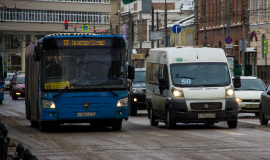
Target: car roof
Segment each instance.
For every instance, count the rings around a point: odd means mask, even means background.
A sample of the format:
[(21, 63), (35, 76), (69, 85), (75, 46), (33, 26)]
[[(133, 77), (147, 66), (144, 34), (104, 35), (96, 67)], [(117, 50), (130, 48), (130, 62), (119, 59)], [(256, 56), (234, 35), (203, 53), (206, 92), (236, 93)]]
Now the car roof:
[[(261, 79), (256, 76), (239, 76), (241, 80), (242, 79)], [(232, 78), (234, 78), (233, 76)]]
[(146, 68), (135, 68), (135, 71), (146, 71)]

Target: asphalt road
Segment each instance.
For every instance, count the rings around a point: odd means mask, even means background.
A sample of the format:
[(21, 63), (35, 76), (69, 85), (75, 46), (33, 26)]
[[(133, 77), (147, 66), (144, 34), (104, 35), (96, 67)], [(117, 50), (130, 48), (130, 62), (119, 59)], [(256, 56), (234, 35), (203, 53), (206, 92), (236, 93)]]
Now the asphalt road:
[(65, 124), (53, 131), (47, 132), (41, 132), (39, 129), (30, 127), (30, 122), (26, 120), (25, 116), (24, 99), (12, 100), (9, 94), (5, 94), (5, 99), (0, 107), (0, 121), (6, 125), (9, 132), (8, 135), (11, 139), (10, 145), (15, 147), (9, 147), (9, 152), (13, 153), (19, 143), (23, 144), (25, 148), (27, 148), (40, 160), (87, 160), (91, 159), (95, 160), (104, 159), (116, 160), (123, 159), (127, 160), (132, 159), (162, 160), (179, 159), (184, 160), (201, 159), (199, 160), (210, 159), (229, 160), (234, 159), (241, 160), (270, 159), (270, 154), (269, 150), (270, 146), (269, 140), (270, 134), (270, 126), (259, 126), (259, 119), (252, 114), (239, 114), (239, 121), (237, 129), (229, 129), (225, 122), (221, 122), (214, 125), (196, 124), (177, 124), (176, 129), (171, 130), (167, 129), (166, 125), (161, 123), (156, 127), (151, 126), (145, 110), (140, 110), (138, 116), (129, 117), (129, 120), (123, 122), (123, 127), (121, 131), (113, 131), (110, 127), (106, 128), (94, 129), (88, 124)]

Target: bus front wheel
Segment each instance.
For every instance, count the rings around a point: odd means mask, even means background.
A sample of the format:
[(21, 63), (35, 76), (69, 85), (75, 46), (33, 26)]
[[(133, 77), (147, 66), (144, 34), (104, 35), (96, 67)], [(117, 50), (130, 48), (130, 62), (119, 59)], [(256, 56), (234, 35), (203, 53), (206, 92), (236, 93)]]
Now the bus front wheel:
[(48, 129), (48, 124), (46, 122), (42, 122), (42, 120), (39, 124), (39, 129), (42, 131), (47, 131)]
[(122, 126), (122, 120), (115, 120), (115, 122), (113, 122), (112, 127), (113, 130), (121, 130)]

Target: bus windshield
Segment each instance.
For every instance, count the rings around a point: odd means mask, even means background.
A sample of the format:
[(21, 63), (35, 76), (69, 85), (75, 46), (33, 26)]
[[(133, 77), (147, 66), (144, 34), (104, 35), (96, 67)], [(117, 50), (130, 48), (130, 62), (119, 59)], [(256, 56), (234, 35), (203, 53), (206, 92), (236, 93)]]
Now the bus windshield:
[(86, 89), (101, 88), (105, 86), (108, 88), (126, 88), (127, 83), (125, 79), (126, 79), (125, 61), (124, 54), (124, 49), (113, 48), (109, 47), (105, 47), (103, 48), (99, 47), (95, 48), (94, 47), (90, 48), (79, 48), (57, 49), (46, 49), (44, 54), (42, 54), (42, 84), (43, 90), (64, 89), (67, 87), (71, 89)]
[(229, 72), (227, 65), (227, 63), (184, 63), (180, 64), (172, 64), (171, 67), (171, 77), (174, 85), (177, 85), (185, 87), (186, 86), (225, 86), (230, 85), (231, 82)]

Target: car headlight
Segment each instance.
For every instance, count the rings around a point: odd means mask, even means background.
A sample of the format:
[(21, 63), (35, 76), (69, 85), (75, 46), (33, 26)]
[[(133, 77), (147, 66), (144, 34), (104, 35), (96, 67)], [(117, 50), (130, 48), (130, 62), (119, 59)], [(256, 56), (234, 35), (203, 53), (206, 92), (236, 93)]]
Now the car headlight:
[(128, 105), (128, 97), (124, 97), (126, 98), (119, 99), (117, 103), (117, 107), (127, 107)]
[(183, 91), (175, 89), (174, 87), (172, 90), (172, 93), (175, 98), (176, 97), (184, 97)]
[(45, 108), (52, 109), (56, 109), (56, 105), (55, 105), (54, 101), (46, 100), (47, 99), (42, 99), (42, 107)]
[(142, 89), (140, 88), (134, 88), (132, 89), (133, 93), (142, 93)]
[(241, 99), (237, 97), (236, 100), (238, 102), (242, 102), (242, 100)]

